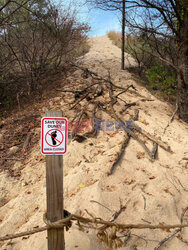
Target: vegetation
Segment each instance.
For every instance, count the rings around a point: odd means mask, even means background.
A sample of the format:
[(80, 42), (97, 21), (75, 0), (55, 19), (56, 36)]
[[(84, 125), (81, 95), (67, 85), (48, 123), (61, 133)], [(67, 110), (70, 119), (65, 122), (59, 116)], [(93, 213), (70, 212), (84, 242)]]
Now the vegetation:
[[(154, 57), (152, 56), (154, 55), (144, 52), (147, 50), (148, 52), (150, 48), (148, 46), (141, 37), (134, 37), (130, 35), (128, 35), (125, 40), (125, 51), (128, 53), (133, 56), (137, 63), (138, 67), (138, 72), (140, 76), (144, 77), (147, 81), (148, 86), (150, 90), (158, 90), (162, 92), (167, 95), (173, 95), (176, 93), (177, 81), (177, 77), (176, 73), (173, 68), (169, 67), (171, 66), (166, 65), (159, 60)], [(108, 34), (109, 37), (116, 46), (121, 47), (121, 33), (113, 31), (110, 31)]]
[(6, 109), (14, 104), (19, 103), (21, 98), (25, 96), (27, 98), (34, 93), (44, 89), (43, 79), (48, 75), (63, 69), (66, 61), (72, 61), (77, 57), (84, 53), (88, 48), (85, 35), (88, 30), (87, 25), (79, 23), (75, 18), (75, 15), (61, 6), (56, 6), (49, 0), (26, 0), (28, 1), (19, 0), (15, 1), (0, 1), (0, 109)]
[(109, 10), (120, 11), (122, 18), (122, 67), (123, 65), (124, 34), (125, 24), (129, 34), (133, 37), (133, 40), (141, 39), (141, 47), (138, 48), (143, 52), (153, 56), (156, 59), (162, 62), (163, 64), (173, 68), (177, 76), (177, 96), (176, 100), (179, 117), (188, 123), (188, 73), (187, 75), (188, 64), (188, 0), (167, 0), (163, 1), (159, 0), (138, 0), (132, 1), (126, 0), (87, 0), (92, 2), (99, 8)]
[(108, 32), (108, 37), (112, 40), (113, 44), (119, 47), (120, 49), (121, 47), (121, 39), (122, 41), (121, 37), (121, 33), (113, 31), (114, 30), (112, 30)]
[(149, 83), (149, 87), (154, 90), (159, 90), (168, 95), (171, 95), (175, 93), (175, 89), (177, 84), (177, 79), (176, 75), (172, 73), (171, 76), (169, 73), (164, 67), (162, 64), (158, 64), (160, 65), (153, 66), (150, 68), (146, 70), (147, 74), (147, 78)]

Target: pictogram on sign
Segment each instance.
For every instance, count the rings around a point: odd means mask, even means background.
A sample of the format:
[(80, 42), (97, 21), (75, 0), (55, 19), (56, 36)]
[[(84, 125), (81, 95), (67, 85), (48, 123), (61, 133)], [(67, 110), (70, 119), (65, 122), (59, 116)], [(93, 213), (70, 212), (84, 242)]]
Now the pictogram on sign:
[(56, 117), (43, 117), (41, 121), (41, 150), (42, 154), (48, 155), (57, 154), (61, 155), (65, 154), (67, 150), (68, 132), (68, 122), (66, 118)]

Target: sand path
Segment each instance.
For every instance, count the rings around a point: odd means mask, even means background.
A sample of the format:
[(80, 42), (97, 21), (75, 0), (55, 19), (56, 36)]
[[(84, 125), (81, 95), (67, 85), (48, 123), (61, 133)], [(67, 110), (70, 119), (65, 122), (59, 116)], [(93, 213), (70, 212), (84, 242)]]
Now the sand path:
[[(68, 148), (68, 152), (64, 158), (64, 182), (65, 208), (71, 212), (86, 215), (84, 208), (97, 216), (108, 220), (112, 218), (113, 213), (118, 211), (120, 206), (120, 199), (126, 208), (118, 217), (117, 222), (124, 223), (149, 223), (156, 224), (160, 223), (173, 224), (179, 223), (182, 211), (188, 204), (188, 164), (186, 158), (188, 158), (188, 125), (177, 119), (171, 124), (163, 136), (163, 131), (174, 109), (168, 104), (157, 99), (142, 86), (136, 83), (129, 72), (120, 70), (120, 62), (121, 52), (106, 36), (89, 39), (91, 48), (88, 54), (79, 59), (79, 63), (98, 73), (103, 76), (107, 76), (109, 71), (113, 81), (117, 84), (125, 86), (131, 83), (136, 87), (140, 94), (153, 99), (153, 102), (139, 102), (135, 108), (139, 109), (139, 119), (136, 123), (150, 133), (157, 136), (169, 144), (174, 153), (170, 154), (159, 147), (158, 152), (158, 159), (153, 163), (145, 156), (139, 160), (137, 156), (144, 151), (141, 146), (135, 140), (131, 139), (123, 157), (117, 166), (113, 175), (106, 176), (114, 157), (118, 151), (123, 137), (123, 132), (100, 131), (97, 138), (90, 138), (82, 143), (71, 141)], [(0, 236), (10, 233), (20, 232), (35, 226), (43, 226), (42, 216), (45, 211), (46, 204), (45, 175), (45, 165), (44, 158), (40, 153), (40, 144), (34, 147), (30, 156), (24, 162), (18, 162), (14, 165), (14, 169), (24, 164), (20, 179), (13, 179), (3, 172), (0, 173), (0, 198), (4, 200), (4, 204), (0, 208)], [(171, 233), (165, 231), (144, 229), (146, 230), (131, 230), (132, 235), (122, 249), (152, 249), (165, 237)], [(84, 233), (74, 227), (66, 233), (66, 249), (70, 250), (74, 249), (85, 250), (108, 249), (99, 242), (94, 232)], [(24, 239), (19, 238), (0, 245), (2, 250), (40, 250), (47, 249), (46, 238), (46, 232), (36, 234)], [(57, 109), (61, 108), (67, 117), (71, 118), (73, 114), (64, 107), (63, 95), (60, 91), (58, 96), (50, 100), (49, 105), (53, 108)], [(176, 237), (165, 244), (161, 249), (183, 250), (188, 248), (186, 244)], [(72, 84), (81, 81), (81, 72), (77, 70), (67, 78)], [(135, 95), (128, 93), (121, 96), (128, 101), (133, 101), (139, 99)], [(135, 65), (134, 59), (127, 55), (126, 66)], [(188, 227), (181, 232), (184, 239), (188, 240)], [(40, 128), (36, 128), (34, 135), (40, 138)], [(108, 207), (110, 211), (91, 200), (97, 201)], [(188, 222), (188, 214), (186, 214), (184, 222)]]

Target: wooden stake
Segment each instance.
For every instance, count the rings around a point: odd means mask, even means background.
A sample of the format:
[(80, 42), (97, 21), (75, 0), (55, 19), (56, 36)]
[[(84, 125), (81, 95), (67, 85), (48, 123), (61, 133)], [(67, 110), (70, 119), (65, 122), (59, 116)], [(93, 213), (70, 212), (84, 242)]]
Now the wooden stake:
[[(47, 219), (53, 222), (64, 218), (63, 195), (63, 156), (61, 155), (47, 155), (46, 158), (46, 181), (47, 203)], [(64, 235), (64, 229), (50, 229), (47, 231), (48, 241), (48, 250), (64, 250), (65, 248)], [(62, 111), (47, 111), (46, 113), (46, 117), (62, 117)]]

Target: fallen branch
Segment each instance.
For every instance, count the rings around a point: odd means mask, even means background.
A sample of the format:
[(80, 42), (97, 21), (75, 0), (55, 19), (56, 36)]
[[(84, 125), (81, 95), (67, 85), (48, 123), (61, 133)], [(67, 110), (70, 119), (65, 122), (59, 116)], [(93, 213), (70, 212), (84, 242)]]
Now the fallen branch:
[(86, 94), (81, 97), (81, 98), (77, 100), (71, 108), (71, 110), (75, 108), (77, 105), (78, 104), (90, 94), (90, 92), (87, 92)]
[(128, 134), (129, 135), (125, 135), (125, 137), (121, 146), (120, 150), (117, 154), (116, 159), (115, 159), (113, 164), (110, 170), (107, 174), (108, 176), (113, 174), (114, 171), (116, 166), (119, 162), (122, 157), (126, 147), (127, 147), (128, 144), (130, 140), (130, 135)]
[(176, 107), (172, 115), (170, 120), (164, 129), (163, 133), (164, 135), (166, 131), (169, 126), (173, 121), (178, 110), (178, 105), (176, 102)]
[(95, 115), (98, 107), (98, 103), (95, 103), (95, 104), (92, 111), (92, 127), (91, 131), (85, 133), (84, 136), (86, 137), (90, 137), (91, 135), (94, 136), (97, 134), (96, 126), (95, 119)]
[[(149, 157), (152, 162), (153, 160), (153, 159), (150, 151), (141, 139), (132, 131), (127, 129), (128, 130), (124, 132), (126, 133), (137, 141), (143, 148)], [(112, 114), (108, 111), (104, 107), (100, 106), (100, 109), (107, 113), (109, 115), (113, 118), (118, 120), (118, 121), (122, 123), (120, 124), (124, 124), (122, 120), (117, 116), (112, 106), (112, 113), (114, 114)]]
[[(178, 233), (182, 231), (182, 230), (181, 226), (180, 228), (176, 229), (172, 234), (164, 238), (154, 249), (154, 250), (158, 250), (162, 245), (170, 239), (171, 239)], [(183, 224), (183, 220), (184, 216), (188, 209), (188, 205), (183, 211), (181, 215), (180, 221), (182, 225)]]
[(90, 200), (90, 202), (96, 203), (107, 209), (108, 211), (112, 212), (112, 210), (107, 207), (99, 202), (94, 200)]
[[(13, 239), (20, 237), (31, 235), (40, 232), (42, 232), (51, 228), (63, 228), (67, 226), (69, 229), (71, 225), (71, 221), (76, 221), (80, 223), (80, 222), (85, 224), (92, 223), (96, 225), (98, 224), (101, 225), (105, 225), (109, 227), (114, 227), (124, 229), (134, 229), (132, 228), (141, 229), (165, 229), (178, 228), (180, 229), (188, 227), (188, 224), (184, 224), (164, 225), (158, 224), (158, 225), (138, 224), (124, 224), (107, 221), (104, 220), (100, 218), (93, 218), (91, 219), (74, 214), (69, 213), (68, 217), (65, 217), (64, 219), (53, 222), (48, 222), (46, 219), (46, 214), (44, 214), (44, 220), (47, 225), (42, 227), (36, 228), (23, 232), (15, 234), (11, 234), (4, 236), (0, 237), (0, 241), (3, 241)], [(100, 230), (100, 227), (95, 227), (96, 230)], [(187, 210), (187, 207), (184, 211), (184, 215)]]
[(153, 159), (155, 159), (157, 154), (158, 148), (158, 144), (156, 143), (154, 143), (153, 148), (151, 152), (151, 155)]
[(142, 195), (144, 202), (144, 210), (146, 210), (146, 199), (144, 195)]
[[(142, 101), (154, 101), (145, 97), (140, 100), (130, 103), (128, 103), (118, 96), (130, 90), (131, 87), (136, 92), (136, 88), (132, 85), (127, 86), (126, 88), (124, 87), (118, 86), (111, 81), (110, 72), (108, 72), (109, 74), (107, 78), (105, 78), (98, 76), (98, 74), (86, 68), (77, 65), (73, 63), (71, 63), (71, 65), (77, 68), (82, 70), (86, 74), (87, 72), (87, 79), (90, 75), (94, 81), (98, 82), (93, 84), (99, 84), (106, 83), (106, 88), (105, 88), (109, 93), (110, 100), (107, 105), (103, 106), (103, 105), (99, 103), (100, 108), (104, 111), (106, 112), (112, 117), (118, 121), (122, 123), (123, 123), (121, 118), (117, 115), (115, 109), (114, 111), (114, 106), (117, 102), (117, 99), (119, 99), (125, 103), (126, 109), (137, 104), (137, 102)], [(108, 174), (112, 174), (117, 163), (120, 159), (130, 138), (130, 136), (132, 137), (141, 145), (151, 161), (154, 161), (157, 151), (157, 145), (158, 145), (164, 149), (169, 152), (172, 152), (167, 144), (156, 138), (145, 131), (138, 126), (136, 124), (132, 123), (133, 130), (130, 130), (126, 131), (126, 136), (120, 149), (120, 153), (118, 154), (112, 167)], [(137, 131), (142, 134), (153, 142), (154, 144), (153, 150), (150, 153), (150, 151), (143, 141), (139, 138), (136, 133), (133, 132)], [(77, 100), (77, 101), (71, 109), (72, 109), (81, 101), (85, 98), (87, 97), (88, 93), (86, 93), (81, 99)], [(123, 91), (121, 91), (121, 92), (115, 95), (114, 96), (114, 91), (118, 89)], [(136, 114), (136, 116), (132, 119), (137, 120), (138, 118), (138, 114)], [(83, 135), (86, 137), (90, 134), (92, 133), (90, 132)], [(111, 112), (109, 112), (109, 111), (109, 106), (111, 110)], [(94, 95), (93, 91), (90, 92), (92, 93), (94, 97)], [(138, 95), (142, 97), (144, 96)], [(127, 138), (127, 134), (129, 135)], [(95, 90), (96, 91), (97, 87)], [(93, 128), (92, 131), (93, 133)]]
[[(79, 115), (78, 120), (77, 120), (75, 128), (73, 130), (72, 135), (72, 139), (73, 141), (75, 137), (76, 137), (78, 129), (79, 129), (80, 125), (80, 121), (82, 117), (86, 112), (87, 111), (85, 111), (87, 107), (86, 104), (84, 108)], [(77, 119), (76, 118), (76, 115), (75, 118), (73, 120)]]
[(130, 87), (131, 88), (134, 88), (135, 90), (135, 88), (132, 84), (130, 85), (124, 90), (119, 93), (115, 96), (116, 98), (120, 95), (128, 91)]
[(173, 153), (173, 152), (170, 148), (170, 146), (166, 143), (162, 141), (154, 136), (150, 134), (140, 127), (134, 123), (131, 124), (133, 128), (146, 137), (155, 143), (156, 143), (162, 148), (166, 151), (171, 152), (169, 153)]
[(101, 77), (99, 77), (97, 73), (92, 71), (87, 68), (82, 67), (77, 65), (76, 64), (67, 62), (69, 65), (77, 68), (85, 72), (87, 69), (87, 73), (89, 77), (90, 76), (95, 80), (99, 81), (103, 81), (107, 83), (109, 83), (114, 87), (118, 89), (124, 90), (129, 92), (130, 93), (135, 94), (140, 97), (148, 99), (146, 97), (142, 95), (137, 92), (135, 87), (133, 85), (134, 90), (132, 90), (125, 88), (121, 86), (119, 86), (113, 83), (109, 78), (108, 76), (108, 79)]

